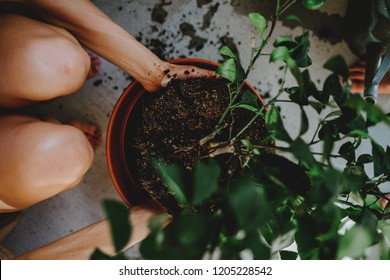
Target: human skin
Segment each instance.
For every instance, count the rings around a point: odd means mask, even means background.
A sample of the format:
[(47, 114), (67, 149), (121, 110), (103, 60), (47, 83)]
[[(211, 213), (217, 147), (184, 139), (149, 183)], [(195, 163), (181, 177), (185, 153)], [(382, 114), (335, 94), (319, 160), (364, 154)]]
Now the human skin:
[[(146, 90), (153, 92), (166, 85), (170, 79), (163, 72), (169, 69), (170, 77), (184, 78), (204, 76), (212, 76), (213, 72), (190, 66), (175, 65), (161, 60), (136, 40), (88, 0), (51, 1), (47, 0), (14, 1), (26, 6), (39, 16), (41, 21), (14, 14), (0, 14), (0, 68), (3, 72), (0, 76), (0, 108), (16, 108), (70, 94), (78, 90), (83, 84), (90, 68), (90, 59), (85, 48), (90, 50), (119, 67), (141, 83)], [(43, 119), (31, 116), (9, 114), (0, 116), (0, 180), (0, 212), (15, 211), (23, 209), (77, 185), (91, 165), (93, 157), (93, 150), (82, 131), (75, 127), (60, 123), (52, 119)], [(189, 68), (197, 70), (187, 75)]]
[(188, 66), (179, 66), (163, 61), (153, 54), (126, 31), (117, 25), (106, 15), (88, 0), (50, 1), (46, 0), (23, 1), (50, 23), (63, 27), (76, 37), (82, 45), (114, 64), (125, 71), (143, 85), (146, 90), (153, 92), (166, 85), (169, 79), (163, 72), (170, 69), (170, 76), (177, 74), (177, 78), (187, 78), (193, 76), (210, 76), (214, 74), (212, 71), (196, 68), (196, 71), (187, 75), (184, 73)]

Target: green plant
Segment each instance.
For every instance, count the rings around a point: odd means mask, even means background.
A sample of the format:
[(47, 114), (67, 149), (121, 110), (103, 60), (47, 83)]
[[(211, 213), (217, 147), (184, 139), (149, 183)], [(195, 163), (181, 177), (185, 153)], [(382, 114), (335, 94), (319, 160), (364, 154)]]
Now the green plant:
[[(248, 16), (259, 32), (260, 42), (258, 47), (253, 40), (250, 62), (246, 71), (229, 48), (224, 46), (219, 52), (228, 58), (216, 72), (229, 81), (230, 103), (214, 131), (201, 140), (201, 145), (211, 141), (219, 131), (226, 128), (225, 118), (234, 118), (234, 110), (248, 110), (253, 113), (253, 118), (244, 129), (250, 126), (256, 118), (263, 118), (266, 122), (270, 137), (262, 142), (254, 142), (241, 138), (243, 130), (235, 135), (230, 133), (229, 138), (217, 147), (234, 146), (243, 168), (248, 172), (242, 176), (234, 176), (224, 185), (220, 184), (220, 168), (215, 160), (199, 161), (190, 175), (190, 183), (183, 178), (181, 167), (155, 162), (155, 166), (167, 187), (171, 189), (184, 206), (165, 229), (161, 229), (166, 217), (159, 216), (151, 221), (151, 234), (139, 245), (142, 257), (156, 259), (193, 259), (206, 258), (239, 259), (244, 256), (256, 259), (282, 258), (286, 259), (341, 259), (345, 257), (364, 259), (369, 251), (375, 251), (377, 259), (390, 259), (390, 208), (387, 196), (379, 187), (390, 180), (390, 147), (383, 148), (370, 136), (368, 128), (382, 123), (388, 130), (390, 119), (378, 106), (365, 102), (360, 95), (350, 95), (349, 70), (342, 56), (331, 57), (323, 66), (331, 72), (320, 91), (310, 79), (308, 67), (312, 63), (307, 54), (309, 36), (306, 30), (299, 37), (281, 36), (274, 41), (274, 49), (270, 55), (270, 62), (284, 62), (284, 76), (290, 70), (298, 85), (286, 89), (283, 81), (275, 96), (263, 107), (257, 107), (256, 96), (249, 92), (244, 92), (242, 98), (238, 98), (245, 79), (271, 37), (276, 21), (295, 1), (285, 1), (283, 5), (277, 0), (276, 12), (270, 26), (261, 14), (253, 13)], [(286, 129), (277, 107), (278, 102), (289, 102), (297, 104), (301, 110), (300, 129), (298, 136), (292, 138)], [(313, 108), (321, 118), (313, 135), (308, 135), (310, 123), (306, 114), (306, 108)], [(363, 142), (369, 142), (372, 148), (371, 152), (362, 154), (357, 151)], [(302, 1), (306, 7), (311, 9), (318, 8), (324, 1)], [(122, 235), (113, 229), (114, 244), (124, 244)], [(213, 205), (211, 212), (199, 210), (198, 206), (204, 204)], [(335, 168), (335, 158), (345, 165), (342, 169)], [(373, 166), (373, 176), (368, 176), (367, 171), (369, 165)], [(124, 213), (115, 207), (107, 212)], [(112, 222), (113, 228), (121, 226), (121, 222)], [(94, 257), (110, 258), (97, 252)], [(287, 249), (295, 242), (297, 250)], [(286, 92), (289, 99), (280, 99)], [(116, 245), (118, 253), (124, 246)], [(288, 16), (292, 20), (300, 20), (294, 16)], [(270, 140), (275, 141), (275, 145), (270, 145)], [(268, 153), (271, 148), (277, 153)]]

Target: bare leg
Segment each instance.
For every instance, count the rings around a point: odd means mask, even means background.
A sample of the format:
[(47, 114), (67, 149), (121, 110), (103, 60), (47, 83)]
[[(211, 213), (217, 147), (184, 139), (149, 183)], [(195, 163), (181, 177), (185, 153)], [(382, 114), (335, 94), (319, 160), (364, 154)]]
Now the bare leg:
[(66, 124), (70, 125), (81, 130), (87, 138), (93, 149), (94, 150), (96, 150), (101, 143), (101, 132), (100, 128), (93, 124), (81, 122), (82, 121), (73, 120)]
[(0, 153), (2, 157), (0, 164), (0, 211), (5, 212), (23, 209), (77, 185), (91, 165), (93, 158), (93, 150), (84, 134), (78, 129), (72, 126), (45, 122), (30, 116), (16, 115), (0, 116)]
[[(350, 68), (350, 78), (352, 82), (352, 86), (351, 91), (353, 93), (359, 93), (363, 94), (364, 90), (365, 65), (365, 64), (364, 60), (360, 60), (354, 65)], [(383, 78), (381, 82), (378, 87), (378, 93), (381, 94), (390, 94), (390, 72), (387, 72)]]
[[(16, 115), (0, 115), (0, 212), (8, 212), (23, 209), (68, 189), (76, 185), (91, 165), (93, 157), (93, 149), (82, 131), (76, 127), (60, 124), (53, 120), (44, 121), (35, 117)], [(90, 67), (91, 60), (86, 52), (72, 35), (63, 29), (18, 15), (0, 15), (0, 69), (2, 69), (0, 77), (0, 107), (12, 108), (27, 105), (35, 101), (47, 100), (72, 93), (83, 85)], [(84, 132), (86, 127), (80, 127)]]
[(0, 57), (0, 68), (3, 72), (0, 76), (0, 106), (5, 107), (15, 107), (27, 105), (33, 101), (37, 101), (48, 100), (60, 96), (71, 94), (82, 86), (87, 76), (90, 66), (91, 61), (87, 53), (72, 35), (63, 29), (21, 16), (17, 15), (0, 15)]

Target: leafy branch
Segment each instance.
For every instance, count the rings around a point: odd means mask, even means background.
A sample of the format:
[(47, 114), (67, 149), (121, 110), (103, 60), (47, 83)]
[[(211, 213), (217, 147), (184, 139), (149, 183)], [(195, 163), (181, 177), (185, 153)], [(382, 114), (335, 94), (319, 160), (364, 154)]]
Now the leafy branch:
[[(390, 147), (380, 145), (368, 131), (372, 127), (381, 123), (389, 130), (390, 118), (378, 106), (365, 102), (361, 96), (350, 94), (349, 72), (347, 64), (341, 56), (332, 57), (323, 66), (331, 72), (319, 90), (312, 80), (308, 69), (312, 62), (307, 53), (310, 45), (308, 32), (303, 28), (302, 34), (296, 37), (282, 36), (275, 38), (273, 52), (269, 54), (270, 62), (284, 62), (284, 70), (282, 82), (274, 97), (263, 106), (259, 106), (257, 96), (244, 90), (245, 80), (271, 38), (277, 19), (297, 1), (276, 1), (276, 11), (269, 28), (267, 22), (260, 14), (253, 13), (248, 16), (259, 33), (262, 42), (256, 47), (252, 38), (250, 63), (245, 71), (229, 47), (223, 47), (219, 52), (228, 58), (217, 70), (218, 74), (227, 79), (230, 101), (215, 130), (200, 141), (203, 146), (217, 136), (222, 130), (230, 129), (229, 139), (214, 146), (208, 157), (217, 157), (221, 153), (231, 153), (230, 161), (241, 167), (240, 172), (230, 172), (228, 178), (222, 177), (222, 169), (215, 159), (200, 160), (192, 172), (186, 172), (182, 167), (156, 161), (154, 165), (168, 189), (182, 205), (182, 209), (173, 218), (170, 224), (163, 230), (154, 223), (149, 237), (143, 241), (140, 247), (141, 254), (146, 258), (161, 259), (199, 259), (212, 256), (224, 259), (240, 259), (245, 250), (254, 259), (298, 259), (341, 259), (345, 258), (364, 259), (368, 251), (379, 248), (378, 256), (383, 259), (390, 259), (390, 203), (389, 192), (382, 190), (381, 185), (390, 183)], [(287, 131), (276, 105), (279, 101), (297, 104), (301, 113), (299, 134), (293, 139)], [(265, 120), (269, 135), (264, 141), (252, 142), (242, 137), (244, 133), (259, 117)], [(234, 123), (233, 110), (251, 111), (252, 118), (234, 135), (230, 126)], [(320, 120), (314, 124), (314, 133), (308, 142), (303, 139), (312, 124), (306, 113), (306, 108), (315, 109)], [(306, 8), (315, 9), (324, 4), (324, 0), (301, 0)], [(289, 71), (295, 79), (297, 86), (286, 88), (284, 82)], [(365, 141), (371, 145), (371, 151), (360, 152), (360, 148)], [(296, 253), (286, 249), (295, 242), (297, 246)], [(334, 160), (343, 164), (342, 170), (335, 167)], [(346, 229), (346, 221), (353, 221), (352, 227)], [(300, 21), (296, 16), (288, 16), (290, 20)], [(232, 122), (226, 121), (230, 113)]]

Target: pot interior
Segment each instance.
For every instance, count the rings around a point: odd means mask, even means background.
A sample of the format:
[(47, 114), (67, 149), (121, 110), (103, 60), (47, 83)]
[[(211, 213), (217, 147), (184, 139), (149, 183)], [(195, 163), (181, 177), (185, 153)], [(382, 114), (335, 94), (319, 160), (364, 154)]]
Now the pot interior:
[[(148, 194), (139, 188), (137, 184), (137, 174), (136, 161), (131, 152), (131, 148), (134, 144), (134, 136), (141, 120), (141, 116), (144, 104), (153, 98), (154, 93), (150, 93), (144, 90), (138, 82), (134, 81), (125, 90), (115, 106), (112, 114), (110, 120), (107, 133), (107, 158), (109, 170), (116, 189), (124, 202), (130, 206), (137, 205), (149, 199)], [(219, 64), (212, 61), (199, 59), (185, 58), (169, 61), (172, 63), (184, 65), (191, 65), (210, 70), (215, 70)], [(258, 95), (260, 103), (264, 104), (258, 93), (251, 85), (247, 84), (247, 87)]]

